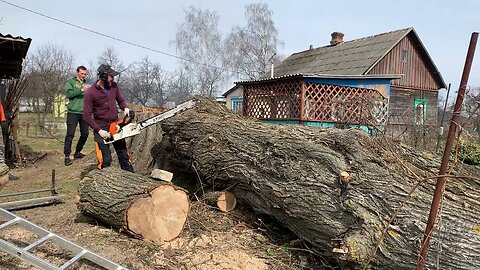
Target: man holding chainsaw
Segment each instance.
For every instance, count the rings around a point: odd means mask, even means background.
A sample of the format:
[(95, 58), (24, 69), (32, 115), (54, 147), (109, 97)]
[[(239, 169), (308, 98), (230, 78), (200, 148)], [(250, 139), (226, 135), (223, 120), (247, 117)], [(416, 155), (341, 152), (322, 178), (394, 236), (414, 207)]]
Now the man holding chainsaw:
[[(84, 99), (84, 107), (83, 118), (94, 131), (94, 136), (99, 169), (111, 166), (112, 159), (111, 153), (109, 145), (104, 142), (113, 136), (110, 131), (112, 125), (115, 126), (118, 120), (118, 115), (117, 104), (124, 112), (125, 117), (128, 117), (130, 113), (126, 102), (119, 89), (117, 84), (113, 78), (120, 73), (113, 69), (110, 65), (103, 64), (98, 67), (98, 81), (92, 85), (89, 90), (85, 92)], [(125, 140), (121, 139), (113, 142), (113, 145), (118, 157), (121, 169), (133, 172), (133, 167), (130, 162)]]

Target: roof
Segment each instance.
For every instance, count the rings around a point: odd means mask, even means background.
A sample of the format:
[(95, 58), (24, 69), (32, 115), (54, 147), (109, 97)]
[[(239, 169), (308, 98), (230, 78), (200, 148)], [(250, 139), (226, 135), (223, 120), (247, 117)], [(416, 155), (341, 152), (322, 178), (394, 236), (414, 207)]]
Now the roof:
[[(400, 74), (384, 74), (376, 75), (378, 74), (372, 75), (343, 75), (321, 74), (311, 74), (307, 73), (303, 74), (299, 73), (297, 74), (292, 74), (281, 76), (270, 78), (265, 78), (256, 80), (244, 81), (235, 82), (237, 85), (254, 84), (261, 82), (273, 81), (286, 79), (299, 78), (307, 78), (328, 79), (388, 79), (390, 80), (395, 79), (399, 79), (404, 75)], [(234, 87), (223, 94), (225, 96), (232, 92), (235, 87)]]
[(226, 98), (229, 94), (241, 87), (243, 87), (239, 84), (236, 83), (238, 82), (233, 82), (236, 84), (224, 93), (221, 96)]
[(434, 75), (441, 86), (445, 87), (445, 83), (438, 70), (413, 28), (406, 28), (398, 30), (344, 42), (337, 45), (330, 45), (295, 53), (290, 56), (277, 66), (275, 67), (274, 76), (277, 77), (293, 74), (312, 73), (336, 75), (365, 75), (404, 38), (410, 34), (421, 49), (421, 52), (432, 69)]
[(15, 37), (8, 35), (4, 35), (0, 33), (0, 78), (17, 78), (21, 75), (23, 59), (27, 56), (26, 55), (31, 43), (31, 38)]

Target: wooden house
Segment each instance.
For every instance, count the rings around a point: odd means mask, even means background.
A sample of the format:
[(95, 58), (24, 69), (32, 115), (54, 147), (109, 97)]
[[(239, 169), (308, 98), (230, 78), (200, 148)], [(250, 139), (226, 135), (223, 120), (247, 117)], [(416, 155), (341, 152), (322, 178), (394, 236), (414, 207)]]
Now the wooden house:
[[(267, 89), (272, 93), (279, 91), (290, 91), (297, 88), (298, 99), (306, 99), (305, 92), (312, 88), (318, 89), (316, 94), (318, 103), (314, 106), (322, 108), (322, 113), (330, 116), (337, 113), (338, 107), (343, 108), (343, 114), (366, 114), (360, 106), (347, 107), (346, 103), (356, 103), (352, 99), (361, 99), (360, 95), (370, 90), (374, 90), (371, 95), (384, 97), (387, 105), (387, 115), (385, 121), (387, 133), (394, 135), (404, 135), (408, 137), (416, 130), (420, 130), (424, 134), (435, 134), (428, 130), (436, 131), (437, 115), (438, 90), (446, 87), (444, 80), (414, 29), (408, 28), (349, 41), (343, 41), (343, 33), (333, 32), (330, 45), (317, 48), (313, 48), (293, 54), (274, 68), (274, 78), (252, 81), (238, 82), (243, 88), (243, 111), (247, 116), (260, 117), (251, 113), (252, 108), (260, 105), (252, 103), (251, 94)], [(299, 121), (309, 121), (309, 115), (304, 113), (312, 106), (305, 100), (301, 100)], [(302, 78), (300, 83), (285, 87), (285, 82), (294, 78)], [(363, 116), (358, 116), (354, 124), (362, 121), (366, 123), (372, 119), (366, 119), (359, 121)], [(320, 122), (325, 122), (327, 117), (323, 116), (313, 120)], [(383, 85), (384, 89), (372, 87), (372, 85)], [(378, 110), (374, 108), (368, 114), (376, 114)], [(311, 86), (312, 80), (316, 81), (316, 86)], [(230, 92), (225, 95), (228, 103)], [(350, 121), (352, 117), (341, 120)]]

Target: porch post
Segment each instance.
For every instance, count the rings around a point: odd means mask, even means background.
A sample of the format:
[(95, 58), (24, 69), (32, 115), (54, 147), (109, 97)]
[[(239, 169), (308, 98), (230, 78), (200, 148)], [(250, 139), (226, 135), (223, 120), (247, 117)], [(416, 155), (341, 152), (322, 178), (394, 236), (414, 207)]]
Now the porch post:
[(301, 96), (300, 113), (300, 124), (303, 124), (304, 120), (306, 119), (305, 114), (305, 81), (303, 80), (301, 80)]

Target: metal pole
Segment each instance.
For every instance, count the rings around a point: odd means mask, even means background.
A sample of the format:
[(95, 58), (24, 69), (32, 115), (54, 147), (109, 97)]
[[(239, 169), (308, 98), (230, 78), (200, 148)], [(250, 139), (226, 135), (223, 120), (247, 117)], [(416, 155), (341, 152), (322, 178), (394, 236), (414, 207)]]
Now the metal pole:
[(51, 182), (52, 180), (51, 192), (52, 196), (54, 196), (58, 195), (58, 193), (56, 189), (56, 182), (55, 173), (55, 169), (52, 169), (52, 175)]
[(447, 90), (446, 99), (444, 104), (444, 108), (441, 119), (441, 123), (439, 135), (437, 139), (436, 147), (435, 149), (435, 153), (439, 152), (438, 151), (439, 144), (441, 139), (441, 137), (443, 134), (443, 124), (446, 110), (448, 102), (449, 95), (451, 87), (451, 83), (449, 83)]
[[(455, 105), (453, 115), (451, 120), (443, 157), (440, 168), (439, 175), (446, 175), (452, 147), (456, 132), (458, 120), (459, 120), (466, 87), (467, 85), (471, 68), (478, 38), (478, 32), (472, 32), (470, 43), (468, 50), (463, 72)], [(425, 262), (432, 231), (436, 222), (446, 183), (447, 177), (442, 176), (437, 178), (437, 181), (434, 196), (432, 201), (430, 213), (424, 235), (417, 263), (417, 270), (424, 270)]]

